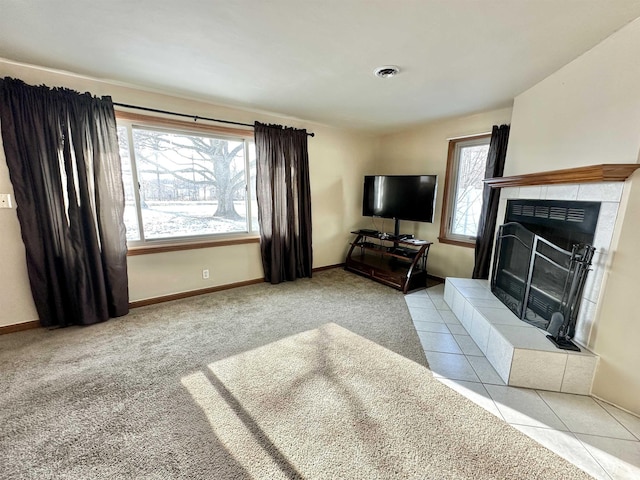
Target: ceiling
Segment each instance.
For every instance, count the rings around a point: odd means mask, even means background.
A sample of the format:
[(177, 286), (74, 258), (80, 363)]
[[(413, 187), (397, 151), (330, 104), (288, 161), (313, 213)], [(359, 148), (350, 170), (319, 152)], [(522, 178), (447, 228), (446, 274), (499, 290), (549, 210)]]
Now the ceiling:
[[(396, 129), (437, 119), (510, 106), (514, 97), (565, 65), (640, 15), (640, 0), (188, 0), (113, 0), (98, 2), (83, 0), (1, 0), (0, 31), (0, 58), (124, 83), (199, 100), (269, 112), (332, 125), (367, 130)], [(372, 74), (376, 66), (397, 65), (402, 72), (392, 79), (379, 79)]]

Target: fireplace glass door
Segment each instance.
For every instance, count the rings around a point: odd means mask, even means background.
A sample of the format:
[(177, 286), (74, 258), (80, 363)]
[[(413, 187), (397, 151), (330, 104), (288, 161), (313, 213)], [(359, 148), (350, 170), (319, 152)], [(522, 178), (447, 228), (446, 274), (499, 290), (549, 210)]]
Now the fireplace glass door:
[[(584, 282), (593, 254), (593, 246), (576, 244), (571, 251), (564, 250), (545, 239), (533, 233), (518, 223), (512, 222), (501, 226), (498, 232), (491, 284), (492, 292), (520, 319), (539, 328), (546, 329), (553, 313), (560, 312), (568, 320), (568, 324), (574, 327)], [(571, 330), (568, 335), (574, 335)]]

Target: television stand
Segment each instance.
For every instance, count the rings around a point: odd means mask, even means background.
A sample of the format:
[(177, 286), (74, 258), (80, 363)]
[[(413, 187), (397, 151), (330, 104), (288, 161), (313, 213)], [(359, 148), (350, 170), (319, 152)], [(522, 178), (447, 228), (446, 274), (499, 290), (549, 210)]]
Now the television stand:
[(427, 273), (426, 265), (428, 252), (432, 242), (416, 239), (399, 239), (397, 234), (392, 237), (383, 233), (359, 230), (352, 232), (356, 236), (349, 249), (345, 262), (345, 269), (405, 292), (426, 287)]

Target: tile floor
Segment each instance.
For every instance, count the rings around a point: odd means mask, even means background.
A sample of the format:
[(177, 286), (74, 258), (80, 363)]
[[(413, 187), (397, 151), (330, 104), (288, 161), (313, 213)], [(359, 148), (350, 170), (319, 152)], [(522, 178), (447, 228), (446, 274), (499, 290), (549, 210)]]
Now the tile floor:
[(404, 296), (433, 375), (444, 383), (596, 478), (605, 480), (640, 479), (640, 418), (592, 397), (512, 387), (506, 386), (444, 301), (444, 284)]

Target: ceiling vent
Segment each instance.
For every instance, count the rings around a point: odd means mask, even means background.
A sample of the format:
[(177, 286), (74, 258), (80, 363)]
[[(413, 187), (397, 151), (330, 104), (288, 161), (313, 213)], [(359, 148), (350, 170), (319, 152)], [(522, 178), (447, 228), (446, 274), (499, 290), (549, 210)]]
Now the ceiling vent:
[(388, 66), (383, 66), (379, 67), (374, 70), (374, 75), (381, 78), (391, 78), (398, 74), (400, 70), (397, 66), (386, 65)]

